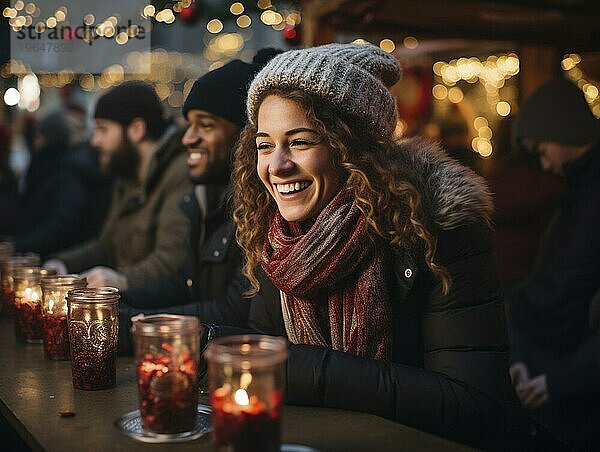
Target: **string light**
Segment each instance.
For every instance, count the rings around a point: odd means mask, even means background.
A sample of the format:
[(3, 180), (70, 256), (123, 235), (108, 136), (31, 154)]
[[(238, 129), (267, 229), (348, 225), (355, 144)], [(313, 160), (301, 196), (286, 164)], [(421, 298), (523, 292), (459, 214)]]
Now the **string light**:
[(380, 48), (386, 52), (391, 53), (395, 50), (395, 45), (393, 41), (389, 39), (384, 39), (380, 41), (379, 46)]
[(230, 7), (230, 12), (235, 15), (239, 15), (243, 13), (244, 12), (244, 8), (243, 4), (239, 2), (234, 2)]
[(208, 22), (206, 27), (209, 32), (214, 34), (218, 33), (223, 30), (223, 23), (218, 19), (212, 19), (212, 20)]
[(247, 15), (242, 15), (237, 18), (236, 23), (240, 28), (248, 28), (251, 24), (251, 18)]

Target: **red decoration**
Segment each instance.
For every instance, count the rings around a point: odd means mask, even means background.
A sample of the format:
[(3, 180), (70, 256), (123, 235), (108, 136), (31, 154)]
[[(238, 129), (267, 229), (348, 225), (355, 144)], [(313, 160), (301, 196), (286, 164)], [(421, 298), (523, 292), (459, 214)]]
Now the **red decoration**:
[(282, 32), (284, 38), (287, 43), (292, 46), (298, 46), (301, 41), (301, 30), (299, 26), (286, 25)]
[(202, 12), (196, 2), (193, 2), (190, 6), (185, 8), (181, 10), (180, 15), (181, 20), (188, 25), (192, 25), (198, 22), (202, 15)]
[(137, 364), (138, 386), (140, 400), (142, 421), (144, 428), (154, 433), (169, 434), (178, 433), (192, 430), (195, 424), (198, 397), (197, 370), (196, 362), (186, 353), (176, 360), (171, 359), (172, 346), (165, 342), (161, 348), (165, 351), (154, 354), (146, 353), (143, 360)]

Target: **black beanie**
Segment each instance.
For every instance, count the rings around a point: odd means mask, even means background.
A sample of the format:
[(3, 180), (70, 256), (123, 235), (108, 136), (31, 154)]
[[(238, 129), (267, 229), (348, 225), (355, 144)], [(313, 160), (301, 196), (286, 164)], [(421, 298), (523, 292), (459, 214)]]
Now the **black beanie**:
[(190, 109), (204, 110), (223, 118), (241, 127), (246, 123), (246, 100), (248, 87), (253, 78), (272, 57), (283, 51), (271, 48), (266, 48), (259, 51), (250, 64), (239, 60), (234, 60), (217, 69), (209, 72), (197, 79), (185, 101), (182, 112), (185, 118)]
[(582, 91), (574, 84), (563, 78), (558, 78), (542, 84), (524, 103), (517, 117), (515, 129), (515, 138), (518, 140), (525, 137), (541, 141), (548, 141), (567, 145), (580, 146), (596, 142), (600, 137), (600, 122), (593, 116)]
[(112, 89), (98, 99), (94, 115), (94, 118), (108, 119), (119, 123), (125, 126), (129, 125), (133, 119), (138, 118), (144, 119), (149, 127), (155, 128), (155, 136), (160, 136), (166, 125), (160, 101), (155, 91), (151, 86), (144, 83), (136, 82), (126, 82)]

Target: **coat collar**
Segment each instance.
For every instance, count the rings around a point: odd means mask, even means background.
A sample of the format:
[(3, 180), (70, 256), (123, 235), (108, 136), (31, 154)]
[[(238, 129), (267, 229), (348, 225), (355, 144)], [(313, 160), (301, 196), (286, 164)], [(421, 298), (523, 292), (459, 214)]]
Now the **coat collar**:
[(423, 206), (426, 216), (438, 227), (445, 230), (453, 229), (468, 223), (482, 221), (491, 225), (491, 216), (493, 212), (493, 203), (490, 191), (484, 179), (476, 174), (473, 170), (462, 165), (448, 156), (439, 145), (421, 138), (413, 138), (398, 141), (399, 158), (413, 171), (417, 190), (421, 193)]

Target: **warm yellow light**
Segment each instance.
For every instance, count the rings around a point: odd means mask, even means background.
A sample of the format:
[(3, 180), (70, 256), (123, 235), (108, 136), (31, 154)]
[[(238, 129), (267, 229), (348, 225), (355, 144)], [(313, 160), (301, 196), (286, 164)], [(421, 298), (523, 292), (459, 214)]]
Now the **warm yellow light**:
[(591, 100), (596, 99), (594, 98), (598, 97), (599, 91), (597, 87), (591, 84), (588, 84), (584, 86), (583, 90), (586, 96), (587, 97)]
[(215, 34), (218, 33), (223, 30), (223, 23), (218, 19), (213, 19), (207, 23), (207, 30), (211, 33)]
[(488, 121), (482, 116), (477, 116), (473, 122), (473, 126), (478, 130), (482, 128), (483, 127), (487, 127), (488, 125)]
[(271, 0), (258, 0), (257, 2), (257, 6), (262, 9), (266, 9), (272, 7)]
[(3, 16), (7, 18), (12, 18), (16, 17), (17, 13), (16, 11), (9, 7), (5, 7), (3, 11)]
[(92, 14), (86, 14), (88, 15), (84, 16), (83, 20), (86, 25), (92, 25), (95, 21), (95, 16)]
[(578, 54), (573, 53), (569, 55), (572, 60), (573, 60), (575, 64), (579, 64), (581, 61), (581, 56)]
[(449, 89), (448, 94), (448, 99), (453, 103), (458, 103), (462, 101), (464, 97), (464, 96), (461, 89), (457, 87), (453, 87)]
[(103, 29), (104, 33), (104, 36), (110, 38), (114, 36), (115, 34), (115, 29), (112, 25), (111, 23), (105, 22), (104, 25)]
[(489, 140), (491, 139), (493, 134), (491, 128), (490, 128), (486, 126), (478, 129), (478, 130), (479, 137)]
[(65, 21), (66, 17), (65, 13), (61, 11), (57, 10), (55, 14), (56, 19), (60, 22)]
[(481, 140), (479, 141), (478, 150), (479, 154), (483, 157), (489, 157), (492, 153), (493, 149), (492, 146), (490, 142), (486, 140)]
[(399, 119), (401, 120), (398, 120), (394, 131), (394, 136), (399, 137), (401, 137), (405, 132), (407, 128), (407, 123), (403, 120)]
[(239, 389), (234, 393), (234, 398), (235, 402), (239, 405), (245, 406), (249, 405), (249, 399), (247, 393), (244, 389)]
[(235, 15), (239, 15), (243, 13), (244, 12), (244, 8), (243, 4), (239, 2), (234, 2), (230, 7), (230, 12)]
[(18, 11), (22, 10), (24, 7), (25, 6), (23, 1), (21, 0), (17, 0), (14, 4), (14, 9), (16, 9)]
[(250, 26), (251, 24), (251, 19), (249, 16), (245, 15), (242, 15), (237, 18), (236, 23), (240, 28), (246, 28)]
[(366, 40), (362, 38), (358, 38), (351, 42), (354, 44), (369, 44), (369, 41)]
[(285, 20), (287, 24), (294, 26), (297, 25), (301, 23), (301, 15), (297, 12), (290, 12), (292, 13), (288, 14)]
[(43, 33), (45, 30), (45, 24), (42, 22), (38, 22), (35, 26), (35, 31), (38, 33)]
[(55, 17), (51, 17), (46, 20), (46, 25), (48, 28), (52, 28), (56, 27), (57, 23), (57, 21)]
[(139, 27), (135, 24), (128, 27), (127, 31), (127, 35), (130, 37), (136, 37), (139, 33)]
[(118, 19), (114, 16), (110, 16), (107, 20), (107, 22), (109, 22), (115, 27), (116, 27), (118, 23)]
[(496, 109), (497, 113), (501, 116), (506, 116), (510, 115), (511, 107), (509, 103), (505, 101), (501, 101), (496, 105)]
[(25, 7), (25, 11), (26, 13), (31, 15), (35, 13), (35, 8), (36, 10), (35, 4), (31, 3), (28, 3)]
[(394, 51), (395, 49), (395, 45), (393, 41), (389, 39), (384, 39), (380, 41), (379, 46), (380, 48), (386, 52), (390, 53)]
[(418, 47), (419, 44), (418, 39), (412, 36), (408, 36), (404, 38), (403, 43), (406, 48), (410, 49), (414, 49)]
[(25, 21), (24, 26), (28, 27), (32, 25), (33, 20), (31, 16), (27, 16), (25, 19)]
[(152, 5), (146, 5), (143, 11), (143, 15), (147, 17), (152, 17), (155, 15), (156, 11), (154, 6)]
[(129, 38), (128, 34), (125, 32), (120, 32), (116, 37), (115, 39), (118, 44), (123, 45), (127, 43)]
[(261, 21), (266, 25), (270, 25), (270, 26), (282, 24), (280, 23), (283, 22), (283, 18), (281, 14), (275, 11), (271, 10), (267, 10), (262, 13), (260, 17)]
[(168, 11), (170, 12), (167, 16), (164, 21), (165, 23), (170, 24), (174, 22), (175, 21), (175, 17), (172, 11), (170, 10)]
[(593, 114), (596, 118), (600, 118), (600, 104), (597, 105), (596, 105), (592, 108), (592, 112)]
[(436, 84), (432, 89), (432, 95), (433, 95), (435, 99), (441, 100), (445, 99), (448, 95), (448, 90), (445, 85), (440, 84)]
[(566, 71), (573, 69), (575, 66), (575, 64), (572, 58), (568, 57), (566, 58), (564, 58), (561, 62), (561, 67)]
[(442, 68), (447, 64), (441, 61), (437, 61), (439, 62), (434, 63), (432, 69), (435, 75), (441, 76), (442, 74)]

